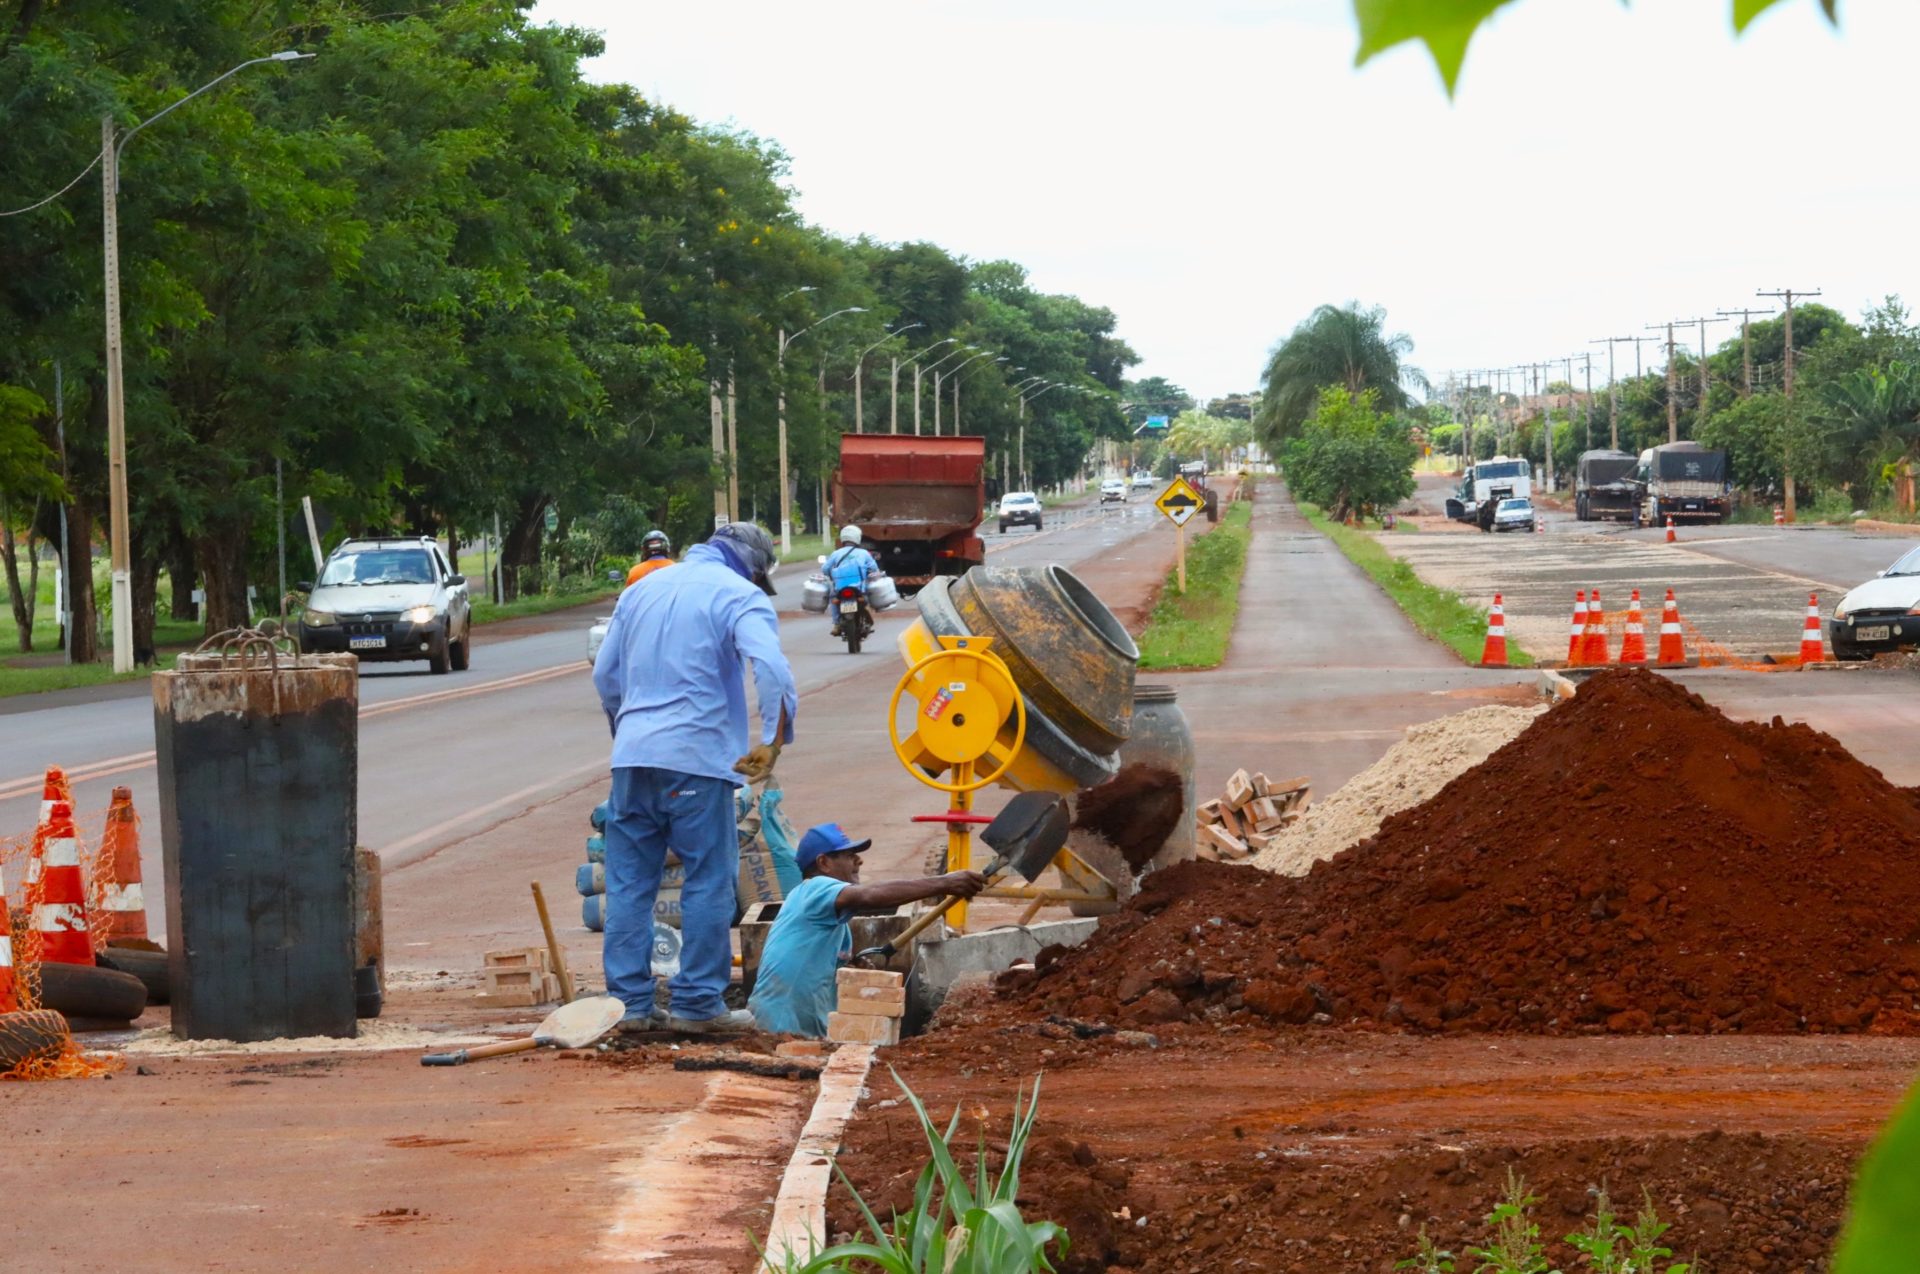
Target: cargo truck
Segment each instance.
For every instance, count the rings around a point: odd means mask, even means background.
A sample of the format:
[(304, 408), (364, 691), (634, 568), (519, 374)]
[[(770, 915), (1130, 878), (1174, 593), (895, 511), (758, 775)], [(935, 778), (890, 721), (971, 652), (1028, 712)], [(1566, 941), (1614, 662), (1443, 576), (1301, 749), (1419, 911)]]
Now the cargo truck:
[(904, 593), (913, 592), (937, 576), (958, 576), (984, 561), (984, 546), (977, 533), (984, 511), (985, 438), (978, 436), (937, 436), (881, 434), (842, 435), (839, 466), (832, 481), (832, 519), (837, 526), (856, 525), (862, 530), (865, 546)]
[(1691, 442), (1674, 442), (1640, 452), (1635, 478), (1643, 520), (1657, 527), (1670, 517), (1676, 521), (1725, 522), (1731, 510), (1731, 494), (1726, 453)]
[(1497, 456), (1468, 467), (1455, 494), (1446, 500), (1446, 513), (1454, 520), (1474, 524), (1484, 531), (1492, 531), (1496, 511), (1504, 499), (1531, 499), (1531, 466), (1527, 460)]
[(1635, 474), (1639, 461), (1630, 453), (1607, 449), (1597, 449), (1582, 453), (1578, 458), (1576, 482), (1576, 517), (1580, 522), (1613, 519), (1630, 521), (1640, 493)]

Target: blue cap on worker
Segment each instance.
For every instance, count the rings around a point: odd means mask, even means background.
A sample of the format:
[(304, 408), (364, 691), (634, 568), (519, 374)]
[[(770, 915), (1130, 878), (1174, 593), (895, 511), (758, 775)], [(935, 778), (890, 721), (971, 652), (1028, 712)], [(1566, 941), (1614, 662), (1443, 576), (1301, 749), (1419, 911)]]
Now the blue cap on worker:
[(795, 853), (796, 864), (803, 873), (821, 856), (838, 852), (861, 852), (871, 847), (872, 839), (853, 840), (838, 823), (826, 823), (809, 828), (800, 841)]

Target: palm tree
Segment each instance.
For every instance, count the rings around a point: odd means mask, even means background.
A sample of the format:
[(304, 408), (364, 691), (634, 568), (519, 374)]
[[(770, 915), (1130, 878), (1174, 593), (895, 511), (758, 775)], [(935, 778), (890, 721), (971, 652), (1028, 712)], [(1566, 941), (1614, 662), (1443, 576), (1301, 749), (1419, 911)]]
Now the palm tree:
[(1313, 412), (1321, 388), (1340, 384), (1356, 395), (1367, 389), (1376, 390), (1378, 407), (1385, 412), (1404, 410), (1414, 403), (1407, 386), (1426, 387), (1425, 374), (1401, 361), (1413, 352), (1413, 340), (1403, 333), (1385, 333), (1385, 308), (1351, 301), (1345, 306), (1321, 305), (1272, 351), (1264, 373), (1265, 392), (1257, 424), (1270, 446), (1286, 441)]
[(1835, 453), (1836, 475), (1861, 495), (1882, 479), (1895, 483), (1897, 501), (1910, 513), (1912, 467), (1920, 457), (1920, 366), (1895, 359), (1884, 368), (1864, 367), (1822, 387), (1818, 412), (1830, 429), (1829, 442)]

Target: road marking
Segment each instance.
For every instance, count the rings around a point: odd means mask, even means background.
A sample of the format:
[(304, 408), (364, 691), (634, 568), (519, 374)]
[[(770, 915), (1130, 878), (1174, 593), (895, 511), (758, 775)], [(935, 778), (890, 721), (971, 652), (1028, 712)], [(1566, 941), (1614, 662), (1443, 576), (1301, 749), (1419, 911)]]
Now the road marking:
[[(443, 821), (405, 838), (380, 847), (377, 851), (384, 859), (449, 833), (503, 808), (521, 802), (559, 784), (576, 783), (597, 773), (610, 773), (608, 761), (600, 760), (536, 782), (481, 806), (468, 810), (458, 817)], [(449, 842), (468, 839), (463, 835), (451, 837)], [(411, 864), (395, 864), (395, 869)]]
[[(518, 688), (578, 672), (578, 665), (569, 663), (473, 685), (419, 694), (362, 707), (357, 715), (364, 720), (424, 704)], [(69, 780), (76, 783), (108, 778), (143, 769), (155, 763), (156, 752), (150, 750), (101, 760), (66, 770)], [(0, 783), (0, 804), (41, 792), (44, 775), (32, 775)]]

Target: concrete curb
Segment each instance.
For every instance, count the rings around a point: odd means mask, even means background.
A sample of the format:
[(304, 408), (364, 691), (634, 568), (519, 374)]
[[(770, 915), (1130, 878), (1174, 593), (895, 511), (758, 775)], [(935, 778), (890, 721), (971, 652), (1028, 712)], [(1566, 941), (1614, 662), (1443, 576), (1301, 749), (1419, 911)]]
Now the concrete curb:
[(779, 1274), (785, 1254), (808, 1255), (826, 1245), (826, 1195), (833, 1176), (832, 1165), (846, 1127), (862, 1093), (877, 1051), (870, 1045), (841, 1045), (821, 1073), (814, 1106), (782, 1177), (764, 1246), (766, 1259), (756, 1270)]

